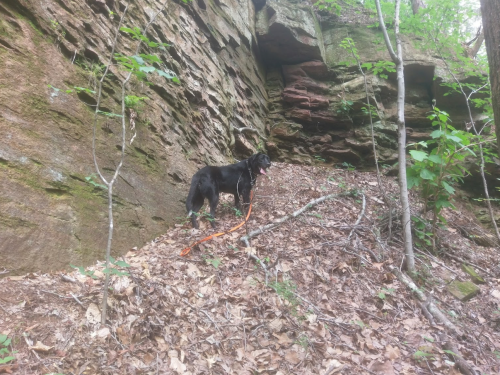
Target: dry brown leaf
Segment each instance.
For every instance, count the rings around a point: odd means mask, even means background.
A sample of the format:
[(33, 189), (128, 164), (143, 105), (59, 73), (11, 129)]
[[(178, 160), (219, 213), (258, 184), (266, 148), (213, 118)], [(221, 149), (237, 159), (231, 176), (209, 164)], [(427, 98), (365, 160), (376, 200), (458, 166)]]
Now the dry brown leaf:
[(170, 369), (171, 369), (179, 374), (183, 374), (185, 373), (187, 368), (178, 358), (174, 357), (173, 356), (170, 360)]
[(37, 341), (35, 345), (29, 348), (38, 352), (45, 353), (51, 352), (49, 351), (54, 347), (52, 346), (48, 346), (39, 341)]
[(91, 324), (96, 324), (100, 323), (101, 319), (101, 313), (97, 305), (93, 303), (91, 303), (87, 309), (86, 314), (86, 318), (88, 323)]
[(290, 363), (294, 365), (298, 364), (301, 360), (298, 353), (294, 350), (287, 350), (285, 354), (285, 360)]
[(391, 345), (387, 345), (386, 348), (385, 357), (389, 359), (394, 362), (395, 360), (401, 356), (401, 353), (398, 347), (392, 347)]
[(388, 360), (384, 362), (376, 361), (369, 367), (370, 370), (376, 373), (383, 375), (394, 375), (394, 369), (392, 363)]
[(289, 336), (285, 333), (284, 333), (280, 335), (278, 334), (273, 334), (277, 339), (278, 337), (278, 342), (280, 345), (287, 346), (293, 343), (294, 341), (288, 337)]

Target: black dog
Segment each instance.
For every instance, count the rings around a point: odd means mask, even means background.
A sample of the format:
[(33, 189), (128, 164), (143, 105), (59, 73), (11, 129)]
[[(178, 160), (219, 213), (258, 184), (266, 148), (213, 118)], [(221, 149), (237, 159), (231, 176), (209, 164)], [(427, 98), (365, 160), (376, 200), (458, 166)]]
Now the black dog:
[[(244, 205), (250, 204), (250, 192), (255, 183), (257, 176), (261, 174), (266, 174), (266, 170), (271, 164), (268, 156), (258, 152), (247, 159), (231, 165), (219, 167), (213, 166), (207, 166), (198, 171), (193, 177), (186, 203), (186, 207), (194, 228), (198, 228), (198, 224), (195, 213), (202, 207), (205, 198), (208, 198), (210, 205), (210, 216), (214, 219), (217, 205), (218, 205), (220, 192), (229, 193), (234, 195), (236, 208), (240, 206), (240, 195), (242, 196)], [(215, 221), (211, 220), (212, 227), (215, 227)]]

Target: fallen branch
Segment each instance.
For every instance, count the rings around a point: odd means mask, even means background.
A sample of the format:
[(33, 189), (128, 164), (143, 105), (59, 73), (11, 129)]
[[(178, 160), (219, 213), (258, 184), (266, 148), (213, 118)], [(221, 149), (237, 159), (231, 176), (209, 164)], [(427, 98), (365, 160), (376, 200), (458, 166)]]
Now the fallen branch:
[(421, 302), (426, 303), (426, 307), (429, 312), (438, 322), (442, 324), (456, 337), (463, 336), (463, 334), (439, 309), (432, 301), (425, 296), (425, 295), (410, 278), (401, 272), (400, 270), (393, 266), (389, 266), (390, 271), (397, 276), (399, 280), (414, 292), (417, 297)]
[(316, 205), (325, 201), (325, 200), (339, 197), (343, 197), (352, 195), (352, 192), (346, 192), (338, 194), (332, 194), (321, 197), (311, 201), (306, 205), (289, 215), (287, 215), (275, 221), (274, 222), (258, 228), (252, 231), (248, 234), (240, 238), (240, 241), (244, 243), (248, 248), (250, 245), (248, 241), (251, 237), (252, 238), (278, 226), (290, 219), (298, 216), (310, 208)]
[(461, 372), (466, 375), (475, 375), (478, 373), (473, 370), (471, 366), (460, 356), (458, 350), (452, 341), (446, 339), (446, 335), (442, 334), (439, 337), (441, 342), (444, 349), (453, 353), (453, 354), (447, 353), (454, 358), (453, 359)]

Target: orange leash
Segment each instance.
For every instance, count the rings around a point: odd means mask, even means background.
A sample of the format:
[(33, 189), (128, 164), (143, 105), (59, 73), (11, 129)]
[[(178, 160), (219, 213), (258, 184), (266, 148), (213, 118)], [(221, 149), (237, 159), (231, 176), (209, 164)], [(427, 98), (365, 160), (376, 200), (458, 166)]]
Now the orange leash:
[[(214, 238), (220, 236), (230, 233), (238, 229), (242, 226), (248, 221), (251, 211), (252, 207), (252, 203), (250, 201), (250, 203), (247, 215), (244, 221), (242, 222), (236, 226), (225, 232), (216, 233), (209, 236), (192, 244), (192, 245), (186, 248), (181, 251), (180, 256), (184, 256), (188, 254), (194, 246)], [(251, 193), (251, 201), (253, 197), (253, 190)]]

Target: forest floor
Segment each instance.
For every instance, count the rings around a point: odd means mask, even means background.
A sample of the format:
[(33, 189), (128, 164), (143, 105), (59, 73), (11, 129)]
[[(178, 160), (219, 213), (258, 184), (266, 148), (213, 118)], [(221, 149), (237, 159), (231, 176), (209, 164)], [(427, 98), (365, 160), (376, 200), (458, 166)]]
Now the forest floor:
[[(140, 249), (132, 249), (121, 259), (128, 264), (129, 276), (112, 276), (107, 325), (100, 325), (100, 307), (104, 275), (102, 262), (86, 269), (94, 278), (75, 272), (35, 273), (0, 279), (0, 332), (11, 339), (0, 358), (15, 351), (14, 360), (0, 366), (0, 373), (33, 374), (423, 374), (461, 374), (455, 366), (453, 352), (444, 350), (442, 340), (448, 329), (436, 322), (431, 322), (423, 315), (421, 306), (411, 291), (390, 272), (389, 266), (401, 267), (403, 247), (399, 221), (394, 217), (392, 242), (387, 243), (387, 212), (374, 173), (274, 163), (268, 174), (258, 179), (250, 221), (237, 231), (200, 244), (185, 257), (178, 256), (183, 248), (214, 232), (205, 218), (200, 218), (200, 230), (191, 229), (187, 222), (180, 223)], [(479, 238), (492, 238), (480, 227), (467, 200), (457, 200), (458, 211), (445, 210), (444, 215), (449, 222), (438, 231), (438, 250), (432, 255), (427, 245), (416, 236), (417, 248), (418, 286), (463, 333), (453, 340), (462, 357), (477, 374), (500, 374), (500, 291), (499, 248), (478, 246)], [(471, 279), (462, 269), (462, 262), (470, 263), (485, 280), (478, 295), (467, 302), (461, 302), (449, 293), (448, 286), (453, 280), (466, 281)], [(242, 246), (240, 236), (306, 206), (310, 201), (329, 194), (340, 194), (349, 191), (356, 193), (340, 195), (309, 208), (302, 214), (251, 239), (251, 247)], [(231, 196), (223, 195), (219, 208), (217, 232), (231, 228), (243, 220), (234, 212)], [(398, 188), (395, 178), (383, 177), (384, 189), (397, 205)], [(416, 215), (423, 208), (420, 202), (411, 208)], [(418, 196), (412, 192), (412, 202), (419, 202)]]

